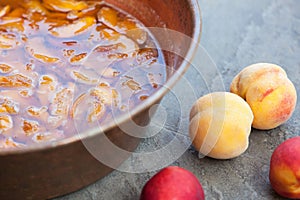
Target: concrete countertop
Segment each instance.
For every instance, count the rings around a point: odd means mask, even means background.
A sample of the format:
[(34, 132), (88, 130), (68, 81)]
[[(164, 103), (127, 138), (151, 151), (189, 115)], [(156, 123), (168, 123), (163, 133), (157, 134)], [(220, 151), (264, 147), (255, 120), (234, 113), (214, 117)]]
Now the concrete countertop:
[[(147, 160), (140, 156), (134, 158), (101, 180), (77, 192), (56, 199), (59, 200), (90, 199), (117, 200), (138, 199), (143, 185), (157, 172), (148, 170), (161, 168), (166, 165), (176, 165), (188, 169), (196, 175), (202, 184), (208, 200), (255, 199), (281, 199), (271, 188), (268, 177), (270, 157), (275, 148), (282, 142), (291, 137), (300, 135), (300, 123), (299, 100), (293, 116), (287, 123), (275, 129), (268, 131), (252, 130), (249, 147), (245, 153), (236, 159), (221, 161), (208, 158), (198, 158), (197, 152), (191, 147), (187, 135), (189, 109), (194, 99), (208, 93), (210, 91), (219, 89), (212, 86), (220, 84), (220, 80), (215, 77), (208, 78), (201, 76), (201, 70), (205, 69), (206, 65), (212, 64), (202, 48), (201, 58), (197, 57), (199, 61), (196, 67), (192, 65), (182, 80), (163, 100), (151, 124), (146, 131), (155, 135), (142, 141), (136, 152), (142, 154), (146, 152), (152, 153), (165, 148), (165, 154), (158, 154), (154, 160)], [(277, 64), (284, 68), (300, 95), (300, 1), (296, 0), (199, 0), (203, 17), (203, 31), (200, 45), (205, 49), (217, 66), (217, 71), (221, 76), (221, 82), (227, 92), (232, 79), (244, 67), (257, 62), (269, 62)], [(183, 148), (177, 151), (171, 148), (167, 149), (173, 141), (177, 141)], [(160, 125), (162, 117), (166, 119), (162, 130), (156, 130)], [(187, 94), (187, 87), (192, 87), (193, 97)], [(142, 173), (132, 173), (134, 171)]]

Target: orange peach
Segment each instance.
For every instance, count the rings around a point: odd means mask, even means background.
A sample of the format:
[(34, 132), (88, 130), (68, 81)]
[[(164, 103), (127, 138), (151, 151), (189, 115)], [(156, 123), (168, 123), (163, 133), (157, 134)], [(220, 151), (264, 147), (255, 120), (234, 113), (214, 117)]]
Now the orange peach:
[(233, 80), (231, 84), (230, 91), (244, 98), (250, 106), (254, 115), (254, 120), (252, 126), (257, 129), (266, 130), (275, 128), (286, 122), (291, 117), (296, 105), (297, 99), (297, 95), (296, 90), (292, 82), (288, 78), (286, 72), (280, 67), (273, 64), (263, 63), (259, 63), (247, 67), (240, 72)]
[(280, 195), (287, 198), (292, 199), (300, 199), (300, 138), (299, 136), (287, 140), (278, 146), (273, 153), (271, 159), (269, 176), (270, 182), (274, 190)]
[(248, 104), (239, 96), (228, 92), (216, 92), (204, 96), (197, 100), (190, 113), (190, 137), (193, 141), (193, 145), (201, 154), (218, 159), (228, 159), (236, 157), (242, 154), (248, 147), (248, 138), (251, 130), (251, 126), (253, 119), (253, 114)]

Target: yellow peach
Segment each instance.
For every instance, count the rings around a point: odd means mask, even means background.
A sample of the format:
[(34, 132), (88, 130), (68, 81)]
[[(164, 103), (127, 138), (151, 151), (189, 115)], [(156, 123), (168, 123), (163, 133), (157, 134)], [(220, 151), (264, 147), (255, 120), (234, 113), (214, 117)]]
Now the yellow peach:
[(297, 95), (296, 90), (292, 82), (288, 78), (286, 72), (280, 67), (273, 64), (263, 63), (259, 63), (247, 67), (238, 74), (232, 81), (230, 89), (231, 92), (240, 96), (245, 99), (252, 109), (254, 116), (253, 127), (258, 129), (265, 130), (275, 128), (284, 123), (291, 117), (296, 105), (297, 99)]
[(228, 92), (216, 92), (204, 96), (197, 100), (190, 112), (190, 137), (193, 141), (193, 145), (201, 154), (218, 159), (230, 159), (238, 156), (245, 152), (248, 147), (248, 138), (250, 134), (252, 121), (253, 121), (253, 114), (248, 104), (239, 96)]

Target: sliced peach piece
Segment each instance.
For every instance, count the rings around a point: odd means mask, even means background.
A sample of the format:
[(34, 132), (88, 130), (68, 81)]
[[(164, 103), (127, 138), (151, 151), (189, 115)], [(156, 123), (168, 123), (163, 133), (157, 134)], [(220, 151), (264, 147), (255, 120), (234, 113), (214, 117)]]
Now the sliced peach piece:
[(10, 73), (13, 69), (13, 67), (4, 63), (0, 63), (0, 73)]
[(11, 6), (8, 5), (4, 6), (4, 7), (0, 9), (0, 19), (4, 16), (10, 12), (10, 7)]
[(0, 87), (15, 88), (27, 87), (31, 87), (32, 85), (32, 79), (22, 74), (13, 74), (15, 75), (4, 76), (0, 76)]
[(10, 115), (2, 114), (0, 116), (0, 133), (2, 133), (12, 128), (13, 128), (13, 121)]
[(64, 12), (68, 12), (73, 10), (77, 11), (85, 9), (89, 6), (88, 5), (85, 1), (65, 0), (43, 0), (44, 6), (49, 9), (53, 11)]
[(54, 27), (49, 30), (52, 35), (57, 37), (64, 38), (72, 37), (84, 32), (94, 25), (96, 21), (94, 17), (90, 17), (88, 16), (79, 19), (71, 23), (65, 25)]
[(98, 13), (98, 20), (112, 29), (120, 33), (125, 34), (139, 44), (143, 44), (147, 40), (148, 36), (145, 30), (144, 30), (134, 21), (130, 18), (126, 18), (120, 17), (117, 15), (117, 11), (112, 8), (108, 7), (103, 7)]
[(5, 32), (0, 31), (0, 49), (12, 49), (16, 47), (17, 47), (18, 44), (20, 44), (18, 41), (17, 37), (13, 34)]
[(44, 63), (56, 63), (60, 61), (59, 57), (55, 55), (55, 53), (47, 48), (45, 45), (45, 42), (43, 38), (38, 37), (36, 38), (32, 38), (27, 41), (25, 48), (30, 55), (36, 59)]

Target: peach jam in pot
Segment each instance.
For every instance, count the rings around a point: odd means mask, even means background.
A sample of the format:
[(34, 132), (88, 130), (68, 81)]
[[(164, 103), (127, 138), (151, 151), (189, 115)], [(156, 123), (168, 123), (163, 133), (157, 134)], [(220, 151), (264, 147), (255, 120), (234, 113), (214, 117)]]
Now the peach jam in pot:
[(129, 110), (146, 99), (158, 89), (165, 81), (166, 69), (162, 53), (157, 43), (148, 30), (136, 19), (130, 15), (101, 1), (47, 0), (26, 0), (24, 1), (0, 1), (0, 148), (11, 148), (24, 147), (38, 143), (55, 141), (76, 134), (76, 122), (81, 121), (80, 126), (88, 128), (94, 125), (108, 122), (118, 115)]

